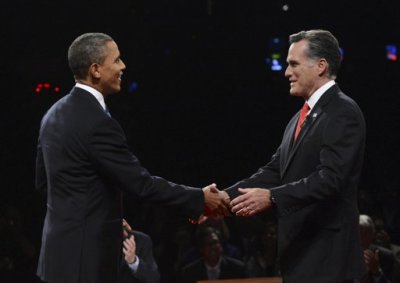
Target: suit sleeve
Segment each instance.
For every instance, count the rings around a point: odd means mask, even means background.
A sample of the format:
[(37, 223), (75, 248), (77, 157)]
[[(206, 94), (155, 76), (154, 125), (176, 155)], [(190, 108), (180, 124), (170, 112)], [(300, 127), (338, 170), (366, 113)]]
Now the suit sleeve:
[(271, 159), (266, 165), (262, 167), (254, 174), (248, 178), (242, 180), (233, 185), (226, 189), (226, 191), (230, 197), (232, 199), (239, 195), (238, 188), (250, 188), (257, 187), (269, 189), (276, 186), (280, 184), (280, 146)]
[(99, 120), (98, 124), (93, 127), (92, 132), (89, 138), (89, 154), (98, 171), (110, 185), (123, 190), (143, 200), (162, 204), (181, 207), (184, 213), (189, 217), (196, 219), (203, 213), (204, 201), (204, 195), (201, 189), (181, 185), (170, 182), (160, 177), (152, 176), (146, 169), (142, 167), (138, 159), (129, 150), (123, 130), (115, 120), (107, 118)]
[(47, 177), (44, 164), (43, 155), (41, 147), (40, 140), (38, 141), (37, 150), (35, 174), (35, 186), (37, 190), (41, 193), (45, 193), (47, 189)]

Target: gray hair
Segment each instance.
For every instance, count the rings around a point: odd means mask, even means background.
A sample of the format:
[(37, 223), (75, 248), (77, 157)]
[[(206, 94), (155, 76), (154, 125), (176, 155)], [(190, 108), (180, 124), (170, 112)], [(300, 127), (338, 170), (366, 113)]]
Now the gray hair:
[(317, 60), (323, 58), (328, 62), (328, 71), (331, 78), (335, 79), (340, 68), (341, 62), (341, 54), (339, 45), (338, 40), (334, 37), (332, 33), (328, 31), (319, 29), (314, 29), (316, 30), (301, 31), (295, 34), (289, 35), (289, 43), (291, 44), (305, 39), (308, 43), (308, 49), (306, 55), (311, 59)]
[(79, 36), (73, 41), (68, 50), (68, 60), (69, 66), (76, 80), (77, 79), (85, 79), (90, 66), (94, 63), (102, 64), (106, 57), (106, 44), (111, 41), (113, 41), (113, 38), (106, 34), (102, 33), (86, 33)]
[(374, 235), (375, 233), (375, 226), (374, 222), (370, 216), (363, 214), (362, 213), (359, 217), (359, 223), (360, 227), (362, 227), (366, 229), (370, 235)]

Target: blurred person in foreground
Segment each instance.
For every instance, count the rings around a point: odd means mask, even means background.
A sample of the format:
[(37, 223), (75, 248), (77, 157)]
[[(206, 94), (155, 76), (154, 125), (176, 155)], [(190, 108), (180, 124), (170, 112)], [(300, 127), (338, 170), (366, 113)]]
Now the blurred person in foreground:
[(245, 278), (247, 277), (243, 261), (242, 261), (223, 254), (222, 236), (219, 230), (211, 226), (199, 226), (199, 228), (196, 232), (196, 243), (199, 250), (200, 258), (197, 259), (183, 266), (181, 272), (181, 283), (195, 283), (200, 280), (232, 279)]
[(131, 227), (125, 219), (123, 219), (123, 235), (124, 239), (123, 246), (123, 255), (124, 259), (121, 265), (121, 283), (158, 283), (160, 280), (160, 274), (157, 263), (156, 263), (153, 252), (153, 245), (150, 236), (142, 232), (134, 230)]
[(44, 282), (57, 283), (105, 283), (118, 282), (121, 255), (122, 237), (122, 207), (121, 193), (125, 191), (143, 201), (179, 207), (184, 215), (194, 220), (198, 219), (205, 210), (226, 210), (222, 195), (213, 185), (200, 189), (172, 183), (162, 178), (153, 176), (140, 165), (139, 161), (129, 150), (125, 135), (119, 123), (111, 117), (105, 103), (105, 97), (120, 92), (122, 74), (126, 67), (122, 59), (116, 42), (108, 35), (101, 33), (86, 33), (79, 36), (73, 41), (68, 50), (68, 62), (76, 83), (70, 92), (54, 104), (42, 118), (37, 147), (36, 188), (42, 191), (47, 191), (47, 211), (43, 227), (42, 242), (37, 274)]
[(370, 216), (362, 214), (359, 219), (359, 224), (361, 241), (364, 257), (364, 262), (367, 268), (367, 274), (359, 281), (362, 283), (400, 283), (400, 264), (398, 260), (395, 256), (392, 250), (386, 248), (376, 243), (376, 235), (377, 237), (376, 225)]

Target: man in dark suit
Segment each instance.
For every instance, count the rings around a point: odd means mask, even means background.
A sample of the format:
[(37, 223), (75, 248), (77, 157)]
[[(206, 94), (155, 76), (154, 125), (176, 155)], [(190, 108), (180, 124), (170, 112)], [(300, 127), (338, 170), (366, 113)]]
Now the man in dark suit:
[(142, 200), (166, 205), (179, 206), (184, 214), (193, 219), (198, 219), (206, 207), (209, 211), (217, 208), (224, 209), (224, 202), (214, 185), (201, 189), (175, 184), (159, 177), (151, 176), (147, 170), (141, 166), (138, 160), (129, 150), (124, 133), (117, 121), (110, 117), (103, 98), (121, 90), (121, 77), (126, 67), (120, 56), (117, 44), (110, 36), (100, 33), (87, 33), (76, 38), (68, 49), (68, 62), (77, 83), (68, 95), (62, 98), (51, 107), (42, 119), (37, 148), (36, 187), (41, 190), (47, 190), (47, 211), (44, 223), (41, 250), (37, 273), (42, 280), (52, 283), (58, 282), (75, 283), (117, 283), (121, 257), (122, 235), (122, 219), (121, 192), (125, 191)]
[(124, 238), (123, 247), (123, 255), (124, 259), (121, 264), (121, 283), (158, 283), (160, 279), (160, 275), (158, 267), (153, 254), (153, 245), (150, 236), (142, 232), (133, 230), (132, 229), (125, 219), (123, 219), (123, 234)]
[[(288, 124), (283, 135), (282, 142), (268, 164), (261, 168), (252, 176), (235, 184), (226, 190), (231, 199), (232, 211), (240, 216), (251, 216), (274, 206), (278, 219), (278, 251), (283, 279), (285, 283), (329, 283), (352, 282), (363, 275), (366, 271), (363, 263), (358, 228), (357, 188), (361, 173), (365, 143), (365, 123), (363, 115), (357, 104), (342, 92), (335, 81), (341, 62), (341, 53), (337, 39), (329, 31), (319, 30), (310, 30), (291, 35), (289, 39), (290, 45), (287, 58), (288, 66), (284, 74), (290, 80), (290, 95), (302, 98), (307, 104), (300, 113), (295, 114)], [(300, 116), (306, 116), (304, 123), (298, 123)]]
[(217, 229), (208, 225), (207, 227), (201, 227), (197, 234), (196, 240), (199, 250), (200, 257), (192, 262), (182, 267), (181, 283), (195, 283), (200, 280), (232, 279), (242, 278), (246, 278), (245, 266), (243, 262), (237, 259), (224, 255), (223, 254), (222, 239), (221, 235)]

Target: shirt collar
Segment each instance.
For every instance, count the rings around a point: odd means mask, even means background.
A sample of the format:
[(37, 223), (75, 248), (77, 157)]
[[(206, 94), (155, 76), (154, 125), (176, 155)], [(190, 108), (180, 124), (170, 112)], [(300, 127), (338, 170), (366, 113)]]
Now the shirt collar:
[(213, 267), (209, 265), (206, 263), (205, 264), (207, 270), (216, 270), (220, 271), (220, 267), (222, 259), (222, 257), (220, 257), (217, 264), (215, 264), (217, 265)]
[(103, 95), (98, 91), (92, 87), (89, 86), (84, 84), (78, 83), (76, 83), (75, 86), (76, 87), (83, 89), (87, 91), (93, 95), (103, 108), (105, 111), (106, 107)]
[(322, 96), (329, 88), (335, 84), (335, 80), (331, 80), (329, 81), (323, 85), (312, 94), (307, 101), (307, 103), (309, 106), (311, 111), (315, 105)]

